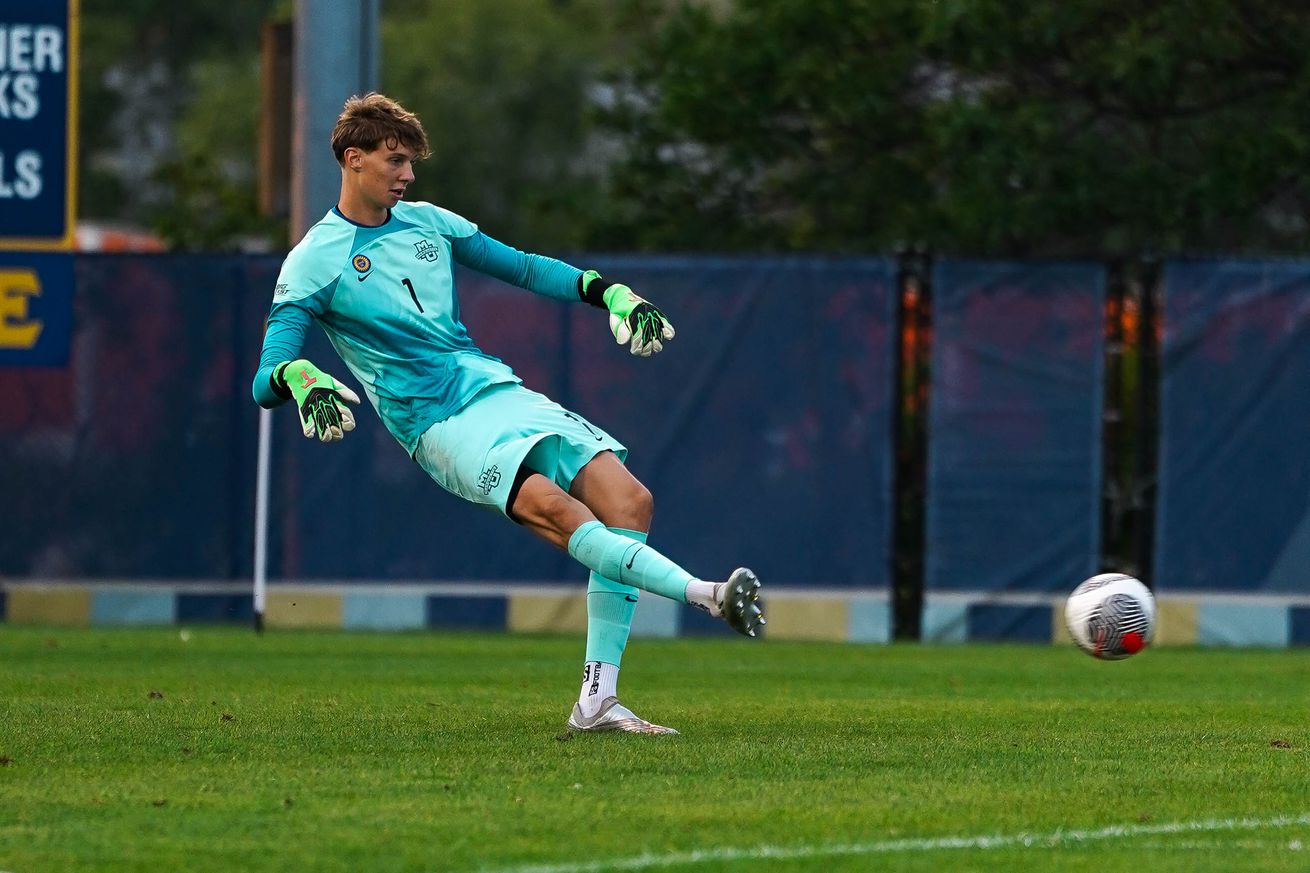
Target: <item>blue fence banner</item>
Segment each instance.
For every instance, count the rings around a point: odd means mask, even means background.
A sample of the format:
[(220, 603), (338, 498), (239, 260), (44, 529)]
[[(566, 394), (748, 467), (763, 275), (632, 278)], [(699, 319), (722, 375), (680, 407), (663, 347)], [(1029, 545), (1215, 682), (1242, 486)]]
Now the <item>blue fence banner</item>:
[(933, 349), (931, 365), (925, 577), (925, 590), (1018, 591), (1067, 591), (1096, 570), (1099, 561), (1100, 449), (1103, 360), (1104, 269), (1091, 263), (1016, 263), (945, 260), (936, 266), (933, 281)]
[(1310, 353), (1310, 264), (1305, 261), (1176, 261), (1165, 264), (1159, 471), (1154, 578), (1157, 589), (1305, 594), (1310, 588)]
[[(477, 344), (510, 363), (527, 384), (588, 417), (629, 446), (629, 466), (656, 498), (651, 541), (692, 572), (713, 580), (747, 564), (775, 585), (863, 588), (887, 586), (890, 572), (892, 402), (894, 377), (895, 263), (886, 259), (589, 257), (576, 257), (640, 288), (668, 312), (679, 334), (664, 354), (640, 360), (612, 341), (603, 311), (541, 298), (469, 271), (460, 275), (461, 314)], [(277, 257), (77, 255), (75, 356), (64, 370), (0, 367), (0, 475), (9, 509), (6, 536), (0, 539), (0, 576), (8, 578), (221, 580), (250, 578), (258, 411), (249, 392), (280, 261)], [(576, 562), (496, 514), (479, 511), (444, 492), (424, 474), (366, 406), (349, 438), (329, 446), (304, 438), (291, 408), (274, 410), (269, 573), (273, 580), (584, 582)], [(304, 354), (353, 384), (320, 330), (312, 329)]]
[[(718, 579), (743, 563), (778, 584), (848, 587), (886, 587), (890, 577), (891, 433), (895, 301), (895, 262), (882, 259), (816, 259), (587, 257), (585, 262), (657, 299), (678, 331), (665, 354), (638, 359), (612, 341), (603, 312), (535, 297), (469, 271), (459, 277), (461, 313), (479, 347), (509, 363), (526, 384), (605, 428), (629, 448), (628, 467), (653, 492), (656, 515), (650, 541), (695, 574)], [(472, 510), (428, 481), (368, 411), (358, 433), (338, 445), (307, 445), (292, 415), (279, 415), (276, 453), (288, 486), (280, 493), (296, 496), (271, 547), (286, 576), (297, 578), (487, 579), (576, 581), (579, 568), (567, 555), (506, 526), (504, 518)], [(377, 546), (369, 550), (310, 548), (303, 532), (312, 530), (324, 501), (356, 508), (347, 527)], [(315, 353), (332, 361), (331, 348), (314, 337)]]
[(55, 253), (18, 253), (0, 252), (0, 366), (63, 366), (68, 362), (73, 315), (73, 294), (74, 272), (72, 255)]
[(0, 111), (0, 249), (71, 249), (73, 235), (77, 46), (77, 0), (0, 0)]

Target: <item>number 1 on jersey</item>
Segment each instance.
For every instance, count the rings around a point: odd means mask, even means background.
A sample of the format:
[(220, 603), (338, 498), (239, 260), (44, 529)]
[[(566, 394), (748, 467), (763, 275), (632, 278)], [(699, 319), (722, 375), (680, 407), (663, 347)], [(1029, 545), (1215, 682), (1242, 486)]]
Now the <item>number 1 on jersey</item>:
[(403, 278), (402, 282), (408, 290), (414, 302), (420, 313), (424, 312), (423, 308), (417, 297), (415, 289), (409, 278)]

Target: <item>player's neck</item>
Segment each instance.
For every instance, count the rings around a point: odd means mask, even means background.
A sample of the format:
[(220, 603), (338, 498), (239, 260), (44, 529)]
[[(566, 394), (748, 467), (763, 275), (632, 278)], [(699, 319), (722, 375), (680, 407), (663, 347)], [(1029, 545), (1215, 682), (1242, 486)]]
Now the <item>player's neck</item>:
[(356, 196), (352, 196), (352, 192), (343, 189), (340, 194), (337, 205), (337, 210), (346, 218), (356, 224), (367, 226), (379, 226), (385, 223), (389, 218), (389, 209), (383, 206), (376, 206), (368, 203)]

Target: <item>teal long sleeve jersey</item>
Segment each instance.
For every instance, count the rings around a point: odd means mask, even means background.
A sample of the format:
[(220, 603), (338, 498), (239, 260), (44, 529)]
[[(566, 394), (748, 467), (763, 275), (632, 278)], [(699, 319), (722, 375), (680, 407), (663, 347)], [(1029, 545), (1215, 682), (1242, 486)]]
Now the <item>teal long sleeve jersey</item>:
[(453, 272), (457, 263), (544, 296), (578, 302), (582, 271), (555, 259), (518, 251), (483, 234), (474, 224), (452, 212), (425, 202), (397, 203), (385, 222), (375, 227), (355, 224), (333, 207), (287, 256), (278, 278), (253, 389), (256, 403), (270, 409), (286, 400), (274, 391), (270, 378), (278, 363), (298, 358), (310, 323), (318, 322), (391, 433), (412, 455), (422, 434), (433, 424), (452, 416), (487, 385), (520, 381), (506, 364), (476, 347), (460, 319)]

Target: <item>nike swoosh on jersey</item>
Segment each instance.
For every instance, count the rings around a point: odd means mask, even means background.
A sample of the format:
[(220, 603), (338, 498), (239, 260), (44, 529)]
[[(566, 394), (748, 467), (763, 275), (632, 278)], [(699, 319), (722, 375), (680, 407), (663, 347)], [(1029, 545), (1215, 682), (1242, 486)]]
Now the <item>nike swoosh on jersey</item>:
[(371, 273), (367, 273), (356, 277), (359, 282), (363, 282), (364, 280), (368, 278)]

